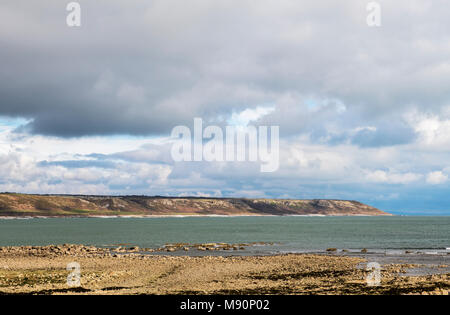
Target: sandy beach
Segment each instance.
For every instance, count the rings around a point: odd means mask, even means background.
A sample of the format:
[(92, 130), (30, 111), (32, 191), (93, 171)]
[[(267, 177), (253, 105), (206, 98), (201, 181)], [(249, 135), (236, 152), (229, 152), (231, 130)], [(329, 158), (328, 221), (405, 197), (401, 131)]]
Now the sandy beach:
[[(135, 249), (117, 255), (109, 249), (78, 245), (34, 247), (0, 247), (0, 294), (183, 294), (374, 294), (429, 294), (448, 295), (450, 288), (450, 274), (446, 265), (439, 265), (439, 260), (434, 267), (435, 272), (416, 275), (408, 271), (421, 266), (411, 260), (404, 263), (392, 263), (393, 260), (385, 260), (381, 265), (381, 283), (377, 286), (368, 286), (366, 278), (370, 272), (366, 270), (367, 260), (363, 257), (351, 257), (340, 254), (293, 254), (269, 256), (206, 256), (200, 257), (156, 255), (147, 255)], [(72, 287), (67, 284), (67, 265), (72, 262), (78, 262), (81, 268), (81, 286)]]

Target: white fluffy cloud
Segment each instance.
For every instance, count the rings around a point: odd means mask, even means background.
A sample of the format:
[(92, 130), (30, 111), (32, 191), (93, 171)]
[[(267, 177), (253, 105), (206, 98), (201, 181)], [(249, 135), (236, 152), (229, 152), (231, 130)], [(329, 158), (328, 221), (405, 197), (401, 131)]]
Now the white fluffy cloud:
[(448, 181), (448, 175), (444, 174), (440, 171), (434, 171), (436, 172), (431, 172), (428, 174), (426, 179), (427, 183), (435, 185), (440, 184), (442, 184)]
[(422, 177), (422, 175), (409, 172), (407, 173), (402, 173), (388, 172), (380, 170), (377, 170), (373, 172), (369, 172), (366, 177), (369, 181), (380, 183), (404, 184), (406, 184), (417, 181), (418, 180)]

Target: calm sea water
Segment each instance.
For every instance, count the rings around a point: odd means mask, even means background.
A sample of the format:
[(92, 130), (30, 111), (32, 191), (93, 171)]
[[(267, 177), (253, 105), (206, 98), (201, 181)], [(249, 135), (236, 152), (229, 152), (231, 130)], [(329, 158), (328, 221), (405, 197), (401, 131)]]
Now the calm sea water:
[(193, 243), (218, 242), (234, 243), (257, 242), (274, 242), (276, 245), (254, 247), (253, 251), (259, 253), (270, 252), (285, 252), (320, 251), (330, 247), (350, 249), (359, 249), (363, 248), (379, 250), (394, 249), (415, 249), (420, 250), (433, 249), (444, 250), (450, 247), (450, 217), (195, 217), (174, 217), (170, 218), (58, 218), (10, 219), (0, 220), (0, 246), (38, 245), (61, 244), (65, 243), (93, 245), (99, 246), (125, 243), (142, 247), (158, 247), (168, 243), (180, 242)]

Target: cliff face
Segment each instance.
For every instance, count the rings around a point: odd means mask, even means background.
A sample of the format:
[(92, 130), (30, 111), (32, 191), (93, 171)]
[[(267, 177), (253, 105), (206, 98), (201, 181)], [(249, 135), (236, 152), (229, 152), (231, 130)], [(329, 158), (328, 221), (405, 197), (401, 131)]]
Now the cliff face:
[(268, 199), (223, 198), (169, 197), (123, 196), (94, 196), (60, 195), (33, 195), (4, 193), (0, 195), (0, 216), (82, 216), (105, 215), (209, 215), (213, 214), (220, 215), (307, 215), (311, 214), (322, 215), (391, 215), (372, 207), (356, 201), (332, 200), (302, 200)]

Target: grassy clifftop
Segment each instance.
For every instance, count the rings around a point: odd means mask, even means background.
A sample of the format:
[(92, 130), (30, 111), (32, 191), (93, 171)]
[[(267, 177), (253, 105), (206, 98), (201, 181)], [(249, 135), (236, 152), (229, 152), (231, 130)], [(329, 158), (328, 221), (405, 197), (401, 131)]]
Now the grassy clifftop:
[(222, 198), (174, 197), (120, 196), (95, 196), (73, 195), (35, 195), (8, 193), (1, 193), (0, 198), (0, 216), (84, 216), (107, 215), (233, 215), (306, 215), (310, 214), (323, 215), (390, 215), (390, 214), (356, 201), (334, 200), (304, 200), (270, 199)]

